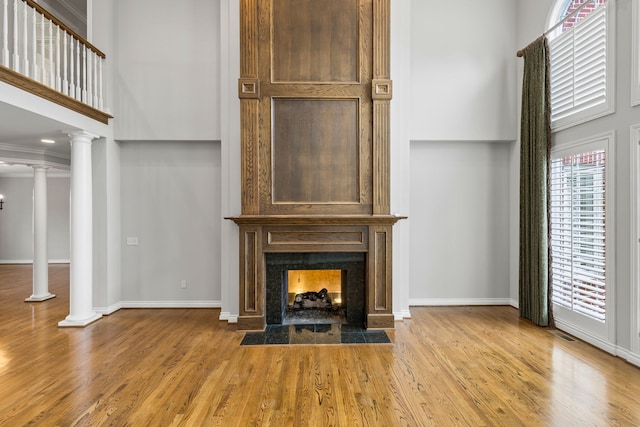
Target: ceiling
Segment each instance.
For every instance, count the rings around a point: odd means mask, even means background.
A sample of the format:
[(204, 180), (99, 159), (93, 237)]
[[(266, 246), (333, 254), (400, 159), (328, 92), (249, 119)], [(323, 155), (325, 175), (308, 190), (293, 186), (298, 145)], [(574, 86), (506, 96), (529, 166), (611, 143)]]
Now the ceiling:
[[(56, 121), (0, 101), (0, 150), (33, 153), (40, 153), (44, 156), (53, 156), (64, 159), (70, 159), (70, 139), (67, 133), (75, 129)], [(12, 163), (11, 158), (2, 158), (0, 153), (0, 161), (5, 161), (0, 170), (0, 176), (24, 172), (23, 168), (10, 168), (7, 164)], [(41, 139), (50, 139), (56, 143), (43, 143)]]

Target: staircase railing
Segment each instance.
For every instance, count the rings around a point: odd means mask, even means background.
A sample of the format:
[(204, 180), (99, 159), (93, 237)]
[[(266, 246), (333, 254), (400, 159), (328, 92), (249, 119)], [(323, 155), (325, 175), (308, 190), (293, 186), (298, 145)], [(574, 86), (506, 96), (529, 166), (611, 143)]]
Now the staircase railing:
[[(109, 114), (104, 113), (103, 84), (103, 68), (106, 55), (32, 0), (1, 0), (0, 10), (0, 65), (4, 68), (0, 74), (0, 79), (25, 89), (106, 123)], [(63, 95), (63, 97), (43, 91), (42, 86)], [(74, 105), (74, 101), (87, 105), (90, 110)], [(19, 78), (6, 72), (9, 70), (23, 77)], [(103, 113), (91, 112), (90, 109)], [(33, 82), (40, 84), (34, 86)]]

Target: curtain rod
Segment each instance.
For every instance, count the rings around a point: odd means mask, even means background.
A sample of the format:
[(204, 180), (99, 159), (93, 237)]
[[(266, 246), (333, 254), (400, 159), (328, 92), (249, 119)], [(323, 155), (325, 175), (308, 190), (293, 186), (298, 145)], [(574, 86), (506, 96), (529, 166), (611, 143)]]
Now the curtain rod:
[[(538, 40), (541, 37), (543, 37), (561, 25), (569, 19), (573, 17), (577, 14), (586, 6), (591, 3), (595, 2), (595, 0), (588, 0), (577, 8), (571, 13), (555, 24), (545, 31), (544, 31), (542, 35), (535, 40), (531, 44)], [(517, 57), (522, 57), (526, 47), (517, 51)]]

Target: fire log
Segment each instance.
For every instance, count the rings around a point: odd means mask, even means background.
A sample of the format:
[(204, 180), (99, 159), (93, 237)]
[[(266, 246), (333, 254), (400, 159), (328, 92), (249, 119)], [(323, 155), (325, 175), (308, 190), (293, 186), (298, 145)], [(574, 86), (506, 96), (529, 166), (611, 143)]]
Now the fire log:
[(324, 288), (318, 292), (313, 292), (313, 291), (295, 294), (294, 301), (293, 307), (294, 309), (311, 308), (330, 308), (332, 304), (331, 299), (326, 288)]

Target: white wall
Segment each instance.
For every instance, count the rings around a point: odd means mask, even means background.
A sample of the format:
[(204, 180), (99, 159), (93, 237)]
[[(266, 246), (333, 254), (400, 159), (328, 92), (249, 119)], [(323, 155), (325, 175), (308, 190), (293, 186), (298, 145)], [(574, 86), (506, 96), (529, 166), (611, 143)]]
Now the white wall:
[(207, 0), (117, 0), (114, 4), (117, 27), (111, 59), (115, 62), (114, 93), (114, 136), (116, 140), (220, 140), (219, 81), (219, 9), (218, 2)]
[(490, 140), (515, 140), (516, 123), (515, 98), (516, 57), (515, 32), (516, 4), (510, 0), (489, 0), (485, 1), (461, 0), (454, 3), (434, 0), (413, 0), (411, 6), (411, 110), (409, 126), (412, 140)]
[(411, 145), (411, 245), (410, 250), (411, 280), (410, 299), (411, 305), (428, 305), (509, 304), (509, 265), (507, 261), (509, 252), (509, 197), (509, 157), (510, 147), (508, 143), (498, 143), (413, 141)]
[[(122, 296), (123, 306), (150, 307), (161, 305), (174, 306), (220, 306), (221, 290), (219, 279), (221, 253), (219, 244), (221, 211), (220, 207), (221, 187), (220, 143), (214, 142), (173, 142), (163, 141), (155, 142), (120, 142), (121, 174), (121, 206)], [(127, 237), (138, 238), (138, 246), (127, 245)], [(187, 280), (187, 288), (181, 288), (181, 280)]]
[[(0, 262), (6, 263), (15, 262), (33, 262), (33, 236), (32, 232), (33, 220), (33, 177), (0, 177), (0, 191), (5, 197), (4, 209), (0, 213)], [(67, 262), (69, 257), (69, 177), (47, 177), (48, 242), (48, 257), (50, 261)]]
[(402, 125), (410, 128), (410, 207), (408, 224), (410, 229), (410, 305), (449, 304), (508, 304), (510, 300), (509, 279), (509, 255), (510, 154), (516, 138), (516, 5), (511, 0), (492, 0), (484, 2), (465, 0), (453, 4), (431, 0), (415, 0), (411, 2), (410, 83), (405, 86), (411, 97), (410, 109)]

